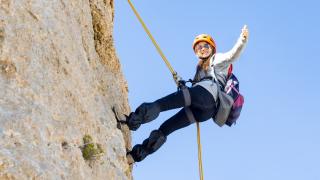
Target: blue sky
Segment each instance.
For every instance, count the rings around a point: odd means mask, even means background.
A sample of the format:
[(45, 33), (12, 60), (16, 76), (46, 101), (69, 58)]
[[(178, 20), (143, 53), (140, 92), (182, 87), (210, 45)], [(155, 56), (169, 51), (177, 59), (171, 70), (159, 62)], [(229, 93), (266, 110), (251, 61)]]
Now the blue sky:
[[(168, 0), (156, 1), (133, 0), (134, 4), (175, 70), (186, 80), (193, 77), (197, 60), (191, 48), (194, 37), (201, 33), (207, 33), (212, 35), (216, 42), (218, 52), (226, 52), (233, 46), (240, 34), (242, 26), (247, 23), (250, 33), (249, 41), (245, 50), (238, 61), (234, 65), (234, 72), (240, 81), (240, 89), (245, 97), (245, 104), (237, 124), (233, 127), (219, 127), (210, 120), (201, 123), (201, 132), (203, 155), (204, 178), (208, 180), (218, 179), (223, 180), (281, 180), (285, 179), (296, 180), (320, 180), (320, 132), (319, 103), (320, 97), (319, 88), (320, 39), (319, 2), (314, 0), (296, 1), (251, 1), (247, 0), (239, 1), (232, 0), (222, 1), (205, 0), (199, 1)], [(131, 10), (126, 0), (115, 1), (115, 17), (114, 36), (117, 53), (122, 65), (122, 69), (129, 86), (129, 103), (133, 110), (143, 102), (151, 102), (170, 93), (174, 92), (176, 88), (169, 71)], [(137, 180), (149, 180), (178, 179), (193, 180), (198, 179), (196, 128), (194, 124), (170, 134), (166, 143), (156, 152), (134, 166), (133, 177)], [(164, 121), (177, 112), (177, 109), (162, 113), (156, 120), (142, 126), (136, 131), (132, 133), (133, 139), (133, 144), (140, 143), (146, 138), (153, 129), (157, 129)]]

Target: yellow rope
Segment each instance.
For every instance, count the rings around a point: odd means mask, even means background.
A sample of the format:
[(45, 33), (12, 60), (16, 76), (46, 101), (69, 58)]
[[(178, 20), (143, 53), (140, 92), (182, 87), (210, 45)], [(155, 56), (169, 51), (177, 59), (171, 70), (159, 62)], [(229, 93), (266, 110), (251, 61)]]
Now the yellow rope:
[(128, 0), (129, 3), (133, 11), (138, 19), (142, 25), (144, 29), (148, 35), (152, 42), (156, 48), (158, 52), (166, 64), (172, 74), (175, 75), (176, 73), (173, 69), (169, 62), (162, 51), (159, 46), (155, 40), (147, 27), (137, 11), (133, 5), (130, 0)]
[(200, 127), (199, 122), (196, 122), (197, 126), (197, 134), (198, 150), (198, 158), (199, 172), (200, 180), (204, 180), (203, 172), (202, 159), (202, 153), (201, 140), (200, 131)]
[[(170, 71), (176, 83), (178, 83), (177, 80), (177, 74), (172, 67), (162, 51), (157, 43), (150, 32), (142, 19), (132, 3), (130, 2), (132, 1), (128, 0), (128, 2), (134, 13), (140, 22), (146, 32), (162, 58), (166, 64)], [(201, 143), (200, 138), (201, 140), (200, 133), (200, 129), (199, 122), (197, 122), (197, 134), (198, 152), (198, 158), (199, 172), (200, 180), (204, 180), (203, 174), (202, 159), (202, 155), (201, 151), (202, 151), (201, 147)]]

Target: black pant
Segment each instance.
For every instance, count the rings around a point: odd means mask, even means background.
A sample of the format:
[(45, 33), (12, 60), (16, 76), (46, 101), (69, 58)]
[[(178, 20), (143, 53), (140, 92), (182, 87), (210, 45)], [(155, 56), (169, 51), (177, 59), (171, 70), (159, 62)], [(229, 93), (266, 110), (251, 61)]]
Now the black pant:
[[(205, 121), (211, 118), (216, 112), (216, 104), (212, 95), (207, 90), (200, 86), (190, 87), (189, 90), (191, 98), (191, 104), (189, 107), (185, 107), (184, 106), (185, 104), (183, 95), (182, 90), (171, 94), (156, 101), (159, 104), (161, 112), (172, 109), (179, 108), (184, 107), (181, 110), (162, 124), (159, 129), (167, 136), (171, 133), (178, 129), (183, 128), (191, 124), (196, 121), (201, 122)], [(189, 120), (186, 113), (185, 108), (186, 108), (190, 108), (195, 118), (193, 122)]]
[[(176, 130), (183, 128), (195, 122), (195, 121), (202, 122), (207, 120), (214, 116), (216, 112), (216, 104), (212, 95), (207, 90), (200, 86), (197, 86), (189, 88), (188, 87), (191, 98), (191, 106), (185, 107), (185, 103), (184, 96), (182, 91), (178, 91), (162, 98), (152, 103), (145, 103), (138, 107), (134, 114), (138, 120), (138, 127), (142, 124), (149, 122), (157, 117), (160, 112), (183, 107), (180, 111), (170, 118), (163, 123), (158, 130), (152, 131), (149, 137), (141, 144), (135, 145), (130, 153), (135, 161), (138, 162), (144, 159), (148, 155), (154, 152), (161, 147), (161, 145), (165, 142), (168, 135)], [(185, 110), (185, 108), (190, 108), (196, 120), (191, 121), (189, 120)]]

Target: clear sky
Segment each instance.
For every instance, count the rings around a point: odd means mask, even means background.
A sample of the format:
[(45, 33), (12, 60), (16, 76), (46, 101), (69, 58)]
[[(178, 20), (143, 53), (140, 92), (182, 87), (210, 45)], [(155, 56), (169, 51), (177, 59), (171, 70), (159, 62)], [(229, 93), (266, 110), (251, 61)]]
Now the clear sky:
[[(241, 1), (231, 0), (218, 1), (212, 0), (193, 1), (179, 0), (144, 1), (140, 0), (132, 0), (134, 4), (175, 70), (185, 79), (193, 78), (197, 61), (191, 46), (195, 36), (201, 33), (210, 33), (216, 41), (218, 52), (226, 52), (233, 46), (240, 34), (242, 26), (247, 23), (250, 33), (249, 41), (242, 55), (234, 65), (234, 72), (240, 81), (240, 89), (245, 97), (245, 104), (237, 124), (231, 128), (226, 126), (221, 128), (214, 124), (211, 120), (201, 123), (201, 132), (203, 155), (204, 179), (209, 180), (320, 180), (320, 121), (319, 114), (320, 96), (319, 73), (320, 57), (320, 22), (319, 18), (320, 2), (315, 0), (293, 1), (285, 0), (253, 1), (245, 0)], [(133, 110), (143, 102), (151, 102), (170, 93), (174, 92), (176, 88), (169, 71), (131, 10), (126, 0), (116, 0), (115, 5), (115, 21), (114, 34), (117, 53), (122, 65), (122, 69), (128, 82), (129, 88), (129, 103)], [(194, 124), (170, 134), (164, 145), (156, 152), (134, 166), (133, 177), (137, 180), (154, 180), (173, 179), (194, 180), (199, 179), (198, 172), (196, 128)], [(136, 131), (132, 133), (133, 139), (132, 144), (140, 143), (147, 137), (152, 130), (156, 129), (167, 119), (179, 110), (172, 110), (163, 113), (155, 120), (142, 126)]]

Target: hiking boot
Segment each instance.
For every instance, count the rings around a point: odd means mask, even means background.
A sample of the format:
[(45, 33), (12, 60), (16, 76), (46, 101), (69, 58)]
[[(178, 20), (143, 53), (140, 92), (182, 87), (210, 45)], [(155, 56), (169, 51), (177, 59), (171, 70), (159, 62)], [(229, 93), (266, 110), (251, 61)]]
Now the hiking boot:
[(132, 111), (128, 117), (127, 115), (125, 120), (120, 120), (120, 123), (124, 123), (128, 126), (130, 130), (135, 131), (141, 126), (141, 121), (139, 117), (133, 112)]
[(149, 155), (153, 153), (159, 149), (166, 141), (166, 136), (160, 131), (162, 130), (153, 130), (148, 138), (144, 140), (142, 144), (138, 144), (133, 147), (131, 151), (127, 153), (127, 154), (131, 156), (135, 162), (139, 162), (143, 160)]
[(141, 124), (147, 123), (157, 118), (160, 112), (160, 108), (158, 104), (159, 103), (143, 103), (133, 112), (130, 113), (129, 116), (122, 117), (122, 118), (118, 120), (118, 123), (122, 124), (126, 124), (129, 128), (130, 130), (135, 131), (141, 126)]

